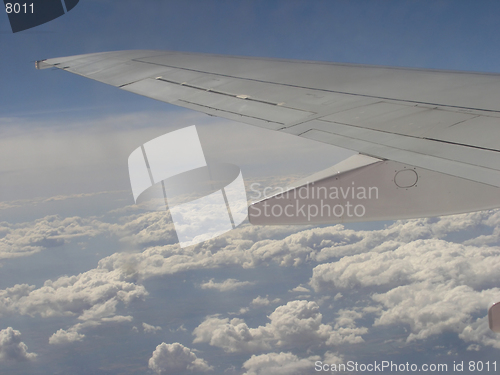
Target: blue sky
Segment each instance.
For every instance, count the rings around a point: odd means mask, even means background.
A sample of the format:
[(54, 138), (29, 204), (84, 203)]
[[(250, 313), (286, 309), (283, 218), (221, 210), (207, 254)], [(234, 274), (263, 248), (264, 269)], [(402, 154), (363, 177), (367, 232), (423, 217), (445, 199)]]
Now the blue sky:
[[(9, 29), (7, 15), (1, 16), (0, 35), (3, 113), (16, 113), (54, 109), (62, 99), (65, 107), (85, 106), (101, 102), (103, 97), (109, 97), (108, 105), (128, 107), (128, 103), (138, 101), (130, 96), (104, 88), (95, 89), (90, 83), (80, 83), (76, 91), (73, 86), (78, 79), (62, 75), (42, 75), (32, 69), (32, 61), (44, 58), (121, 49), (155, 49), (331, 61), (429, 68), (498, 72), (500, 55), (495, 47), (499, 41), (498, 24), (496, 18), (500, 5), (493, 1), (468, 2), (464, 1), (240, 1), (168, 1), (147, 0), (140, 2), (127, 0), (119, 2), (107, 0), (82, 0), (79, 5), (66, 15), (46, 24), (22, 33), (12, 34)], [(67, 94), (60, 98), (61, 91)], [(43, 86), (43, 96), (39, 91)]]
[[(499, 296), (500, 242), (496, 228), (500, 219), (496, 211), (432, 219), (316, 227), (253, 227), (247, 224), (217, 239), (189, 249), (178, 249), (172, 224), (159, 213), (143, 211), (134, 206), (127, 171), (126, 157), (139, 145), (176, 128), (196, 124), (208, 153), (216, 159), (241, 166), (246, 181), (280, 186), (327, 167), (349, 155), (343, 150), (221, 119), (214, 118), (135, 95), (61, 71), (35, 70), (33, 61), (46, 58), (121, 49), (154, 49), (500, 73), (499, 22), (500, 3), (491, 1), (240, 1), (82, 0), (71, 12), (47, 24), (12, 35), (6, 15), (0, 16), (0, 330), (0, 372), (19, 374), (72, 373), (79, 374), (200, 373), (260, 375), (276, 374), (280, 367), (287, 374), (314, 374), (313, 362), (380, 361), (451, 364), (460, 360), (496, 361), (500, 347), (498, 337), (484, 329), (487, 303)], [(176, 357), (188, 364), (176, 370), (171, 365)]]

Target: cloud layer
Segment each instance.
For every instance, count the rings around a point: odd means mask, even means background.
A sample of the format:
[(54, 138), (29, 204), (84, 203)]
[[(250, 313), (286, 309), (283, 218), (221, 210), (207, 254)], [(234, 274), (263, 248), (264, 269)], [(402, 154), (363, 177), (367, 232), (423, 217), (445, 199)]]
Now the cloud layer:
[[(207, 270), (228, 267), (263, 268), (269, 265), (283, 267), (310, 267), (312, 271), (310, 281), (287, 286), (290, 294), (279, 298), (256, 295), (250, 296), (250, 306), (268, 311), (268, 321), (260, 324), (251, 323), (248, 316), (236, 317), (226, 311), (200, 318), (193, 332), (195, 344), (207, 344), (228, 353), (246, 353), (255, 355), (243, 370), (250, 374), (266, 374), (265, 361), (272, 370), (286, 357), (299, 368), (310, 359), (309, 355), (370, 341), (371, 333), (381, 327), (410, 327), (406, 337), (407, 346), (417, 340), (426, 340), (444, 333), (453, 333), (473, 350), (486, 346), (500, 349), (497, 338), (488, 329), (486, 310), (490, 302), (500, 299), (500, 290), (496, 281), (500, 266), (499, 235), (500, 215), (496, 210), (441, 218), (400, 221), (378, 229), (356, 231), (340, 225), (315, 228), (301, 228), (289, 226), (260, 228), (247, 225), (201, 244), (183, 249), (176, 245), (174, 227), (163, 213), (132, 214), (113, 224), (93, 219), (51, 217), (31, 223), (5, 227), (4, 243), (28, 253), (51, 246), (52, 241), (64, 241), (103, 233), (119, 237), (122, 244), (142, 251), (114, 254), (100, 260), (97, 267), (81, 274), (48, 280), (40, 288), (27, 284), (18, 284), (0, 291), (0, 315), (17, 314), (43, 318), (62, 316), (73, 317), (75, 322), (56, 331), (49, 339), (49, 344), (64, 344), (86, 340), (86, 330), (104, 324), (132, 322), (132, 316), (118, 313), (132, 301), (149, 295), (142, 283), (149, 278), (192, 270)], [(218, 281), (213, 278), (208, 281), (194, 280), (200, 288), (229, 292), (258, 283), (233, 279)], [(166, 346), (159, 350), (158, 358), (169, 357), (169, 353), (191, 349)], [(241, 316), (251, 310), (240, 305), (231, 309)], [(144, 332), (157, 332), (159, 327), (143, 323)], [(163, 371), (160, 359), (155, 359), (153, 371)], [(334, 296), (331, 306), (321, 303)], [(35, 242), (38, 237), (49, 242)], [(308, 293), (299, 298), (295, 293)], [(356, 301), (351, 297), (355, 291)]]

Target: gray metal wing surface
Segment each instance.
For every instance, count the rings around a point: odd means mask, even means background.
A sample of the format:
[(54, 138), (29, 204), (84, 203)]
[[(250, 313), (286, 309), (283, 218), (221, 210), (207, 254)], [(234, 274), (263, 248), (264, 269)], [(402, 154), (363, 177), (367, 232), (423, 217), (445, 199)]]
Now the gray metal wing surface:
[[(209, 114), (354, 150), (378, 160), (386, 160), (458, 178), (451, 185), (463, 180), (476, 183), (489, 191), (488, 204), (475, 205), (480, 209), (499, 206), (500, 200), (496, 196), (500, 181), (500, 75), (492, 74), (411, 69), (318, 62), (158, 51), (118, 51), (65, 57), (38, 61), (37, 68), (55, 67), (155, 99)], [(445, 210), (441, 213), (451, 213), (457, 210)]]

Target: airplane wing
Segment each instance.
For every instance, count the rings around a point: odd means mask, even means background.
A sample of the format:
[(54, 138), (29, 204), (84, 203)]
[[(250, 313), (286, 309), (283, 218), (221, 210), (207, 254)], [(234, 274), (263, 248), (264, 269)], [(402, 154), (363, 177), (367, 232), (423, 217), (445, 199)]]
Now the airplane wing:
[[(269, 204), (281, 207), (281, 214), (250, 216), (250, 221), (257, 224), (344, 222), (433, 216), (500, 207), (500, 75), (492, 74), (413, 69), (318, 62), (145, 50), (97, 53), (36, 61), (37, 69), (55, 67), (158, 100), (213, 115), (354, 150), (360, 154), (293, 186), (289, 190), (255, 203), (249, 208), (261, 211)], [(314, 187), (337, 192), (337, 197), (328, 194), (329, 203), (338, 203), (344, 207), (344, 211), (329, 209), (329, 215), (287, 215), (284, 207), (292, 205), (288, 213), (304, 204), (320, 204), (324, 197), (290, 198), (291, 193), (306, 189), (311, 193)], [(361, 216), (345, 210), (345, 202), (362, 204), (366, 211)], [(370, 187), (377, 187), (377, 197), (362, 198)]]

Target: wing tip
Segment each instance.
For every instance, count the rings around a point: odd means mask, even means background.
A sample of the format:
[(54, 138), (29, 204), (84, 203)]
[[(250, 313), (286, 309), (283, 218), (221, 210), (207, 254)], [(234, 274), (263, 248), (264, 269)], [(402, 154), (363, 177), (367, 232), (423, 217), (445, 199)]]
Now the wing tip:
[(40, 70), (49, 68), (53, 66), (53, 65), (46, 63), (46, 59), (42, 60), (37, 60), (35, 63), (35, 65), (36, 69)]

